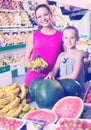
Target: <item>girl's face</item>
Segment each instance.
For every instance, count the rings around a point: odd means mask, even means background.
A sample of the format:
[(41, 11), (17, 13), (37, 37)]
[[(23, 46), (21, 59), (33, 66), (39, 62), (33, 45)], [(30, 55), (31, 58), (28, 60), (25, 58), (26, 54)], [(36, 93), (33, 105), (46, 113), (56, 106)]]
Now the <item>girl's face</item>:
[(76, 48), (75, 47), (77, 39), (78, 41), (75, 30), (73, 29), (65, 29), (63, 32), (63, 38), (64, 46), (68, 49)]
[(51, 22), (51, 14), (46, 8), (42, 7), (43, 8), (39, 8), (36, 12), (36, 16), (37, 24), (43, 27), (47, 27), (50, 26)]

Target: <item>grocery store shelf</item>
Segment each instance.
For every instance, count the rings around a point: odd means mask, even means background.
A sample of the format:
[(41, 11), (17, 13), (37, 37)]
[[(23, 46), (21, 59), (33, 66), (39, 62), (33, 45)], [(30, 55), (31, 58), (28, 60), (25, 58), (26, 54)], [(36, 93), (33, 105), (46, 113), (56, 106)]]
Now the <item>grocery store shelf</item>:
[(29, 31), (33, 31), (37, 30), (38, 27), (37, 26), (35, 27), (27, 27), (17, 26), (19, 27), (15, 26), (16, 27), (13, 26), (9, 27), (11, 26), (3, 27), (5, 26), (1, 27), (0, 28), (0, 32), (6, 31), (10, 32), (8, 31), (19, 31), (17, 30), (22, 31), (26, 31), (24, 30)]
[(16, 45), (12, 45), (8, 46), (0, 47), (0, 51), (12, 50), (13, 49), (22, 48), (26, 46), (25, 44), (20, 44)]

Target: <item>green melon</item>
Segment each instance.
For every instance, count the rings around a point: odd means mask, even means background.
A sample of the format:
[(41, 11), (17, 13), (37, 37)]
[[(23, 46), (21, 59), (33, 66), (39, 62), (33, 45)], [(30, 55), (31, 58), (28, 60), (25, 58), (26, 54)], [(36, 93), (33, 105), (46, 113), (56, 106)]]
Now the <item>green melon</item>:
[(35, 91), (38, 86), (38, 82), (43, 79), (45, 78), (43, 77), (37, 77), (39, 78), (35, 78), (30, 84), (28, 88), (29, 90), (29, 94), (32, 100), (34, 101), (35, 99)]
[(36, 88), (35, 95), (35, 100), (39, 107), (42, 108), (47, 108), (51, 109), (58, 100), (65, 96), (64, 90), (59, 82), (55, 80), (49, 79), (45, 79), (44, 81), (44, 79), (40, 81), (39, 85), (40, 86)]
[(65, 96), (76, 96), (80, 97), (81, 95), (81, 87), (79, 83), (80, 82), (75, 81), (77, 80), (69, 79), (65, 79), (61, 80), (58, 80), (60, 84), (61, 84), (64, 89), (65, 93)]

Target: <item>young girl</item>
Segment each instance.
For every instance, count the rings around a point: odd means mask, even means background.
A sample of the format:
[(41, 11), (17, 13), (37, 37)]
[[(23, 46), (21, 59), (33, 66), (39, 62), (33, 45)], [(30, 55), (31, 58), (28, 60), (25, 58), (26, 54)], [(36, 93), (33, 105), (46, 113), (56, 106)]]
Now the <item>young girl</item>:
[(34, 32), (30, 34), (30, 36), (27, 40), (26, 46), (25, 59), (25, 64), (27, 67), (27, 64), (37, 56), (38, 56), (42, 57), (46, 62), (47, 60), (48, 66), (48, 67), (42, 71), (40, 72), (36, 72), (29, 69), (28, 70), (26, 74), (25, 81), (25, 83), (28, 87), (32, 80), (33, 80), (38, 77), (42, 76), (46, 76), (53, 68), (55, 63), (58, 56), (61, 51), (62, 39), (62, 32), (53, 28), (52, 23), (52, 14), (49, 7), (45, 4), (41, 4), (37, 6), (35, 10), (36, 19), (37, 23), (41, 28)]
[(63, 79), (68, 78), (77, 80), (81, 85), (82, 93), (86, 92), (85, 91), (84, 82), (84, 69), (83, 56), (83, 52), (80, 51), (76, 49), (76, 43), (79, 38), (78, 30), (75, 27), (71, 26), (67, 26), (63, 31), (63, 43), (65, 50), (64, 52), (60, 53), (58, 57), (55, 65), (52, 71), (50, 72), (49, 73), (46, 77), (45, 80), (46, 78), (50, 78), (54, 79), (55, 76), (58, 70), (59, 70), (59, 74), (61, 76), (57, 79)]

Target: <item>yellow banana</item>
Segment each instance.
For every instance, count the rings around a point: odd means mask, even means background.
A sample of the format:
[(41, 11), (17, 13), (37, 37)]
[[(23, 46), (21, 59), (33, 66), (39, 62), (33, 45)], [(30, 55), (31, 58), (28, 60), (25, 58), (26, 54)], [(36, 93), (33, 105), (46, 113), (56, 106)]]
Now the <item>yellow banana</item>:
[(40, 60), (42, 64), (41, 63), (42, 67), (47, 67), (48, 65), (48, 63), (42, 58), (40, 58)]
[(7, 99), (10, 101), (8, 102), (12, 102), (15, 98), (15, 95), (14, 94), (9, 92), (8, 94), (7, 92)]
[(17, 107), (16, 107), (12, 109), (11, 109), (7, 112), (6, 116), (11, 117), (15, 117), (15, 112), (17, 109)]
[(5, 92), (8, 87), (9, 86), (3, 86), (0, 91), (1, 91)]
[(32, 69), (34, 65), (35, 60), (31, 61), (31, 62), (27, 64), (27, 68), (28, 68)]
[(40, 62), (40, 58), (39, 57), (35, 59), (35, 65), (36, 67), (39, 66)]
[(35, 106), (32, 106), (30, 110), (29, 111), (29, 112), (33, 111), (37, 109)]
[(0, 113), (7, 113), (10, 109), (10, 104), (7, 104), (7, 105), (3, 107), (0, 111)]
[(0, 107), (2, 104), (2, 106), (7, 104), (8, 103), (10, 102), (6, 99), (8, 98), (2, 98), (4, 99), (0, 99)]
[(19, 97), (21, 98), (21, 100), (25, 98), (26, 96), (26, 89), (24, 85), (22, 83), (21, 85), (19, 85), (20, 89), (21, 93), (20, 91)]
[(0, 94), (3, 94), (1, 93), (5, 92), (3, 88), (3, 86), (0, 90)]
[(23, 112), (26, 112), (30, 110), (31, 108), (29, 104), (25, 104), (25, 105), (22, 109)]
[(16, 88), (18, 85), (19, 84), (16, 83), (12, 84), (13, 85), (6, 87), (8, 88), (4, 90), (7, 92), (10, 91)]
[(6, 96), (6, 92), (2, 92), (4, 91), (0, 92), (0, 99), (7, 97)]
[(5, 106), (5, 104), (1, 105), (0, 104), (0, 109), (4, 108)]
[(19, 118), (22, 119), (23, 117), (26, 113), (27, 112), (22, 112), (21, 114), (20, 112)]
[(17, 87), (16, 88), (10, 91), (9, 93), (13, 93), (14, 95), (18, 95), (20, 91), (20, 89), (21, 88)]
[(10, 109), (14, 108), (16, 106), (20, 103), (20, 98), (16, 97), (10, 104)]
[(0, 112), (0, 116), (6, 116), (6, 113)]
[(20, 112), (21, 114), (22, 108), (22, 104), (19, 104), (17, 109), (14, 114), (16, 116), (14, 117), (19, 117)]
[(23, 105), (24, 107), (27, 102), (25, 98), (24, 98), (21, 103), (22, 103), (22, 107)]

